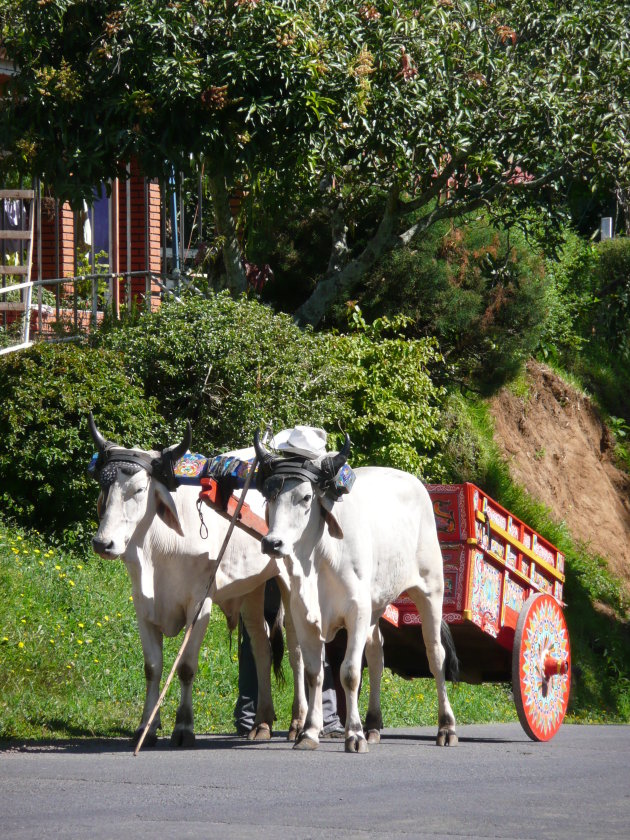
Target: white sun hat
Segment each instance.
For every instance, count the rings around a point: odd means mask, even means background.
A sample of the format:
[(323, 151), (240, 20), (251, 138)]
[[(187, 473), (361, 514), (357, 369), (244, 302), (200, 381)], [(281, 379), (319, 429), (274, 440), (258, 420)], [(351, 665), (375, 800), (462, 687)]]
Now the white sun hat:
[(314, 459), (326, 453), (326, 448), (327, 434), (324, 429), (302, 425), (298, 425), (284, 433), (277, 433), (275, 442), (276, 448), (280, 451), (289, 454), (296, 454), (310, 459)]

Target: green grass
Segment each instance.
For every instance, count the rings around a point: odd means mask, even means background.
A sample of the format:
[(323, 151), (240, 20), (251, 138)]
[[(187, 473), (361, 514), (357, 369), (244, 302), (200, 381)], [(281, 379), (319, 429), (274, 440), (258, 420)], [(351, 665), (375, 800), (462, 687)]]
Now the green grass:
[[(127, 573), (121, 561), (108, 561), (51, 546), (42, 536), (0, 524), (0, 577), (2, 597), (0, 612), (0, 739), (7, 740), (129, 736), (139, 723), (144, 696), (144, 676), (141, 650)], [(237, 637), (230, 638), (221, 612), (214, 609), (200, 657), (200, 666), (194, 689), (195, 728), (198, 733), (233, 732), (232, 713), (237, 693)], [(437, 699), (433, 680), (423, 679), (407, 681), (386, 671), (383, 679), (382, 704), (385, 727), (437, 724)], [(517, 720), (508, 684), (472, 686), (463, 683), (449, 688), (450, 699), (459, 724)], [(569, 719), (585, 722), (630, 720), (624, 671), (617, 672), (617, 696), (606, 696), (594, 675), (582, 694), (590, 699), (574, 707)], [(286, 685), (274, 684), (278, 730), (288, 729), (292, 694), (289, 665), (285, 656)], [(175, 679), (162, 708), (163, 733), (169, 734), (173, 727), (179, 690)], [(181, 643), (181, 636), (165, 642), (165, 675), (169, 670)], [(612, 669), (614, 662), (623, 661), (622, 651), (592, 652)], [(361, 703), (363, 713), (367, 702), (368, 677), (366, 671)]]

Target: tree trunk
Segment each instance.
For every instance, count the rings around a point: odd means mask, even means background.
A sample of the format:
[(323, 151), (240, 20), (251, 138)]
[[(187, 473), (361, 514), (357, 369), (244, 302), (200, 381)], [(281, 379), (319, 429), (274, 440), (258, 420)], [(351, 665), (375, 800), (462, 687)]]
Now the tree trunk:
[(222, 251), (227, 280), (227, 287), (234, 296), (247, 291), (247, 280), (242, 259), (242, 250), (238, 238), (229, 202), (229, 195), (226, 185), (225, 178), (221, 175), (209, 174), (208, 179), (208, 184), (213, 207), (215, 221), (217, 232), (223, 241)]
[[(383, 254), (394, 245), (395, 239), (393, 235), (394, 227), (397, 218), (398, 188), (393, 188), (389, 193), (383, 217), (376, 232), (364, 249), (355, 259), (349, 261), (341, 268), (329, 269), (324, 277), (320, 280), (308, 299), (295, 311), (294, 318), (300, 326), (310, 325), (317, 326), (324, 316), (332, 303), (343, 294), (347, 294), (358, 285), (361, 280)], [(335, 262), (331, 258), (331, 265)]]

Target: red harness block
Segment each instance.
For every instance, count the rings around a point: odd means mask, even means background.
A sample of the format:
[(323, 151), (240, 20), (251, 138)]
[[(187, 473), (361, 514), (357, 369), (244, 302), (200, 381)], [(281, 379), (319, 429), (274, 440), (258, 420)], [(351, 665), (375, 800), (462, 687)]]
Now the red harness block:
[[(223, 499), (217, 480), (206, 477), (201, 479), (202, 489), (198, 498), (227, 518), (232, 518), (238, 504), (238, 499), (232, 494), (227, 501)], [(250, 506), (244, 502), (239, 513), (237, 524), (253, 536), (262, 537), (268, 533), (268, 527), (265, 520), (253, 512)]]

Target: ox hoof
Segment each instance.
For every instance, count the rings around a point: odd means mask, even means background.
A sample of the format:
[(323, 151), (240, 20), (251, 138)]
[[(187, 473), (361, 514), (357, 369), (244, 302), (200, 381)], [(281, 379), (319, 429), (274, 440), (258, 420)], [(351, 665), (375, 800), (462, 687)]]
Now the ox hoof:
[(292, 721), (289, 729), (287, 735), (287, 740), (292, 742), (296, 740), (301, 732), (303, 727), (296, 721)]
[(170, 745), (174, 748), (181, 748), (185, 749), (194, 747), (195, 743), (195, 735), (192, 730), (183, 728), (179, 729), (175, 728), (170, 739)]
[(317, 749), (319, 745), (319, 741), (307, 735), (302, 731), (297, 737), (293, 746), (293, 749), (302, 750), (313, 750)]
[(371, 729), (366, 732), (367, 744), (380, 744), (380, 731), (376, 729)]
[(365, 738), (357, 735), (351, 735), (345, 739), (345, 752), (352, 753), (368, 753), (368, 744)]
[(247, 740), (252, 741), (269, 741), (271, 738), (271, 729), (269, 725), (263, 722), (254, 726), (247, 735)]
[[(157, 743), (158, 737), (157, 728), (151, 728), (148, 732), (143, 742), (143, 747), (154, 747)], [(135, 748), (138, 744), (143, 733), (145, 727), (141, 725), (134, 733), (131, 740), (132, 746)]]
[(437, 736), (436, 743), (437, 746), (454, 746), (458, 744), (458, 737), (455, 731), (451, 730), (444, 729), (440, 729)]

